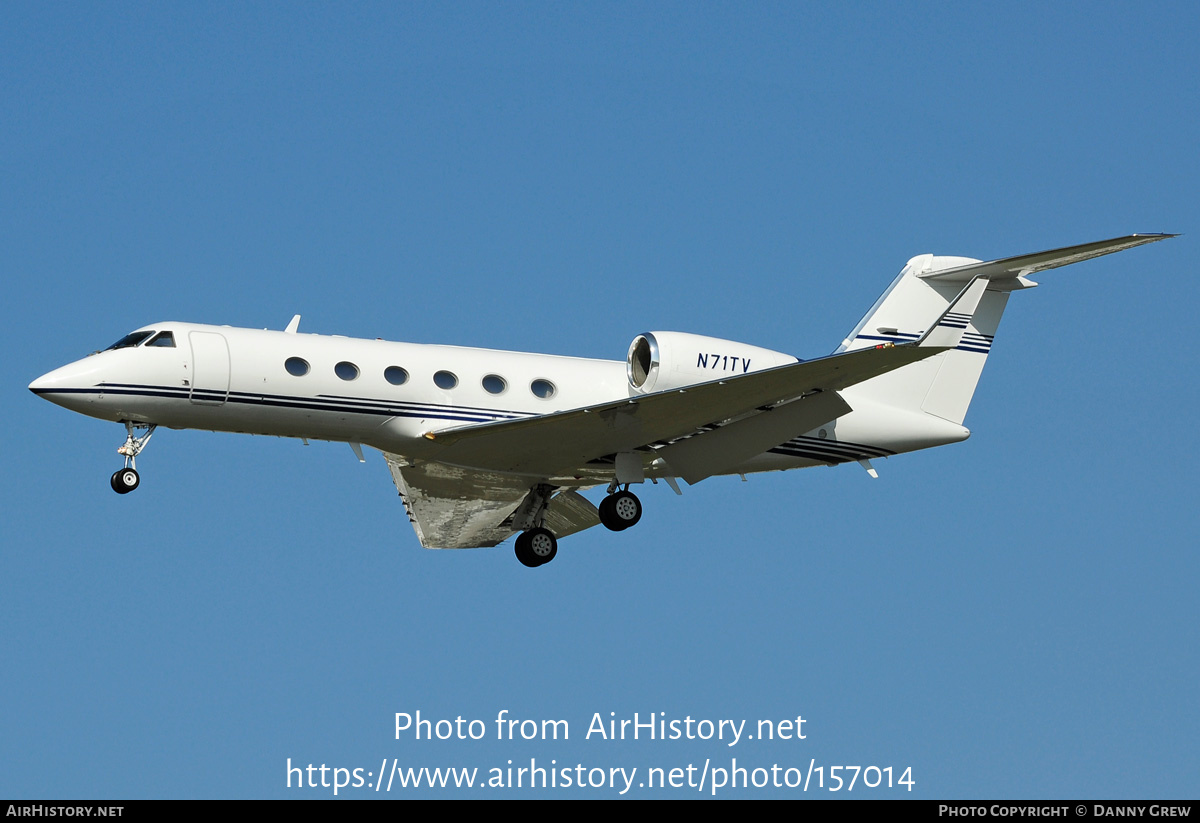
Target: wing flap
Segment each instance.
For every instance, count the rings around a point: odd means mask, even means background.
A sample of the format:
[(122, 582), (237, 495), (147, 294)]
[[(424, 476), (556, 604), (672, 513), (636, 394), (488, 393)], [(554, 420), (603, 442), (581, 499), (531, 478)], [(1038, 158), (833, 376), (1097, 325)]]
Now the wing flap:
[[(422, 547), (442, 549), (477, 548), (495, 546), (516, 532), (511, 523), (512, 516), (539, 479), (462, 468), (433, 461), (413, 462), (397, 455), (385, 454), (392, 476)], [(545, 526), (561, 538), (600, 524), (599, 513), (593, 504), (576, 491), (559, 491), (550, 501), (544, 513)]]
[(576, 491), (562, 491), (552, 498), (544, 514), (544, 525), (559, 539), (600, 524), (598, 509), (590, 502)]
[(426, 548), (470, 548), (494, 546), (511, 535), (514, 529), (503, 525), (528, 493), (531, 483), (529, 479), (447, 465), (432, 461), (412, 463), (397, 455), (385, 454), (392, 476), (421, 545)]

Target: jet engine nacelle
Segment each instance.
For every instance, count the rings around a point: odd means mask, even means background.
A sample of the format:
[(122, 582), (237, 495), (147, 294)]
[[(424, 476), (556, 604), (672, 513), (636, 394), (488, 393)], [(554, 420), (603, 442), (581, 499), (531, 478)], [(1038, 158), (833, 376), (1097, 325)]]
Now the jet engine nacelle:
[(627, 373), (631, 394), (641, 394), (672, 389), (748, 373), (797, 362), (798, 358), (778, 352), (733, 341), (679, 332), (654, 332), (640, 334), (632, 341), (627, 358)]

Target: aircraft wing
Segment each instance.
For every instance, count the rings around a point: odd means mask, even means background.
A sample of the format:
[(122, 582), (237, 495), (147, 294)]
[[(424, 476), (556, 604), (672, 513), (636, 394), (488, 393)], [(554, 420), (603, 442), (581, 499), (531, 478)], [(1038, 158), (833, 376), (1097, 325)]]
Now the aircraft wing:
[[(471, 548), (495, 546), (516, 531), (510, 524), (513, 513), (529, 493), (533, 481), (526, 477), (462, 468), (433, 461), (417, 462), (392, 454), (384, 454), (419, 541), (426, 548)], [(596, 507), (575, 491), (561, 491), (552, 498), (545, 512), (545, 524), (558, 537), (564, 537), (600, 523)]]
[(441, 463), (495, 472), (548, 477), (570, 475), (594, 459), (696, 434), (704, 428), (820, 392), (834, 392), (947, 350), (941, 345), (905, 345), (859, 350), (704, 383), (536, 417), (481, 424), (427, 433), (426, 438), (444, 447), (432, 458)]
[(1029, 274), (1086, 260), (1175, 236), (1174, 234), (1135, 234), (1111, 239), (985, 262), (976, 263), (918, 275), (923, 279), (950, 281), (967, 281), (979, 276), (994, 281), (1015, 279)]

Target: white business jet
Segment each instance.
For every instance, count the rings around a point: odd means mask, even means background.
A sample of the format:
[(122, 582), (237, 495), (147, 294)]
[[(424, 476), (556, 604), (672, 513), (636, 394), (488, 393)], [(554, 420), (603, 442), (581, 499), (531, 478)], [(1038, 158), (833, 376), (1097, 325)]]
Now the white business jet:
[[(624, 362), (298, 333), (298, 314), (282, 332), (167, 322), (136, 329), (109, 348), (46, 374), (29, 385), (31, 391), (67, 409), (125, 425), (124, 468), (111, 475), (112, 489), (123, 495), (140, 485), (136, 461), (158, 426), (348, 442), (361, 462), (363, 444), (383, 453), (420, 542), (426, 548), (489, 547), (516, 533), (515, 556), (532, 568), (555, 558), (558, 539), (601, 523), (618, 532), (639, 522), (643, 506), (629, 485), (662, 479), (679, 494), (678, 477), (692, 485), (713, 476), (858, 462), (874, 477), (872, 459), (965, 440), (970, 433), (962, 424), (1010, 293), (1035, 286), (1030, 274), (1175, 236), (1147, 233), (988, 262), (927, 254), (913, 258), (832, 355), (808, 361), (742, 343), (676, 332), (643, 333), (634, 339)], [(598, 509), (577, 491), (602, 485), (609, 491)]]

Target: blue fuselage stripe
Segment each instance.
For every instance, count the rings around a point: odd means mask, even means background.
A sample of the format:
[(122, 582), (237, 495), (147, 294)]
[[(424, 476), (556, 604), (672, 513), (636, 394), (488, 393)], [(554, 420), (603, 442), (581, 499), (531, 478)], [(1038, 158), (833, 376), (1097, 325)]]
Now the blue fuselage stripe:
[(139, 397), (156, 397), (186, 400), (196, 399), (241, 404), (395, 417), (439, 419), (468, 422), (487, 422), (532, 416), (533, 414), (507, 411), (487, 411), (471, 407), (444, 406), (400, 401), (341, 398), (330, 396), (302, 397), (213, 390), (125, 384), (100, 384), (91, 388), (49, 389), (35, 390), (39, 395), (70, 394), (116, 395)]

